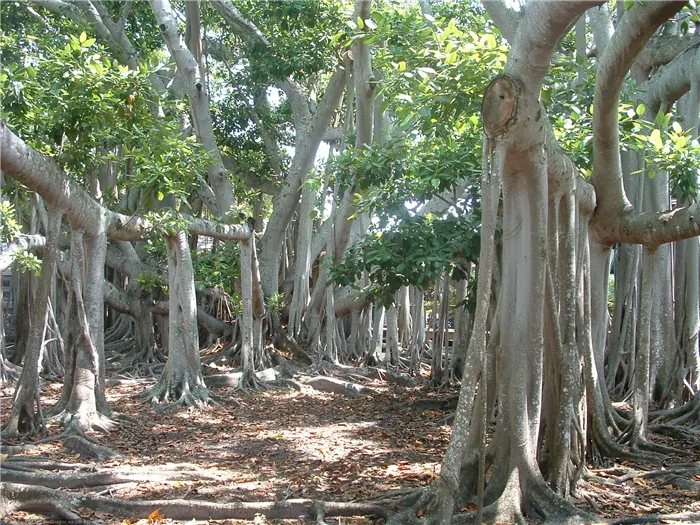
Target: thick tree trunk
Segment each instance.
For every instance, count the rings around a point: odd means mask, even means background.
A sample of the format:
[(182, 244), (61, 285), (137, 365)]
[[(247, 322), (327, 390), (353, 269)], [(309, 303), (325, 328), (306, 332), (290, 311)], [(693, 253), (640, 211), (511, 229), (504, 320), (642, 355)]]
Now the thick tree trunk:
[(23, 368), (14, 394), (11, 413), (5, 429), (9, 437), (15, 437), (21, 434), (31, 435), (43, 430), (43, 420), (39, 398), (40, 391), (39, 376), (42, 366), (42, 358), (44, 351), (44, 340), (49, 318), (50, 298), (59, 251), (58, 244), (61, 221), (61, 214), (49, 209), (48, 228), (41, 273), (32, 310), (33, 317), (27, 343)]
[(158, 382), (146, 396), (155, 403), (175, 403), (190, 406), (205, 406), (209, 401), (210, 395), (202, 376), (199, 349), (199, 340), (197, 326), (197, 309), (194, 284), (194, 274), (187, 236), (183, 230), (165, 237), (168, 257), (169, 279), (169, 349), (167, 362)]
[(90, 235), (74, 229), (71, 234), (71, 289), (68, 309), (71, 320), (68, 355), (66, 365), (66, 374), (62, 395), (53, 411), (61, 411), (60, 418), (68, 431), (82, 432), (90, 430), (109, 431), (115, 424), (109, 417), (112, 413), (105, 396), (104, 319), (104, 298), (102, 284), (104, 277), (104, 264), (106, 253), (106, 236), (103, 230)]

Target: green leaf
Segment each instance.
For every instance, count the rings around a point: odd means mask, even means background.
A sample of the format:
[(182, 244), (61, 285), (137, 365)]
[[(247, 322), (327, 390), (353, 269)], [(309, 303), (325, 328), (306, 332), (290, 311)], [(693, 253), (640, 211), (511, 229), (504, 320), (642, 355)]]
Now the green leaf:
[(661, 134), (659, 130), (658, 129), (654, 129), (650, 135), (649, 138), (650, 142), (654, 145), (657, 150), (661, 149), (663, 145), (663, 142), (661, 138)]
[(87, 38), (86, 32), (83, 31), (80, 35), (79, 38), (79, 42), (82, 44), (86, 42)]
[(359, 16), (357, 18), (357, 25), (360, 29), (364, 29), (365, 25), (365, 23), (363, 19)]
[(495, 49), (497, 46), (497, 42), (495, 37), (492, 33), (488, 33), (482, 37), (481, 42), (483, 44), (488, 48), (491, 49)]
[(642, 116), (643, 116), (646, 110), (646, 108), (644, 104), (639, 104), (636, 109), (636, 111), (637, 115)]

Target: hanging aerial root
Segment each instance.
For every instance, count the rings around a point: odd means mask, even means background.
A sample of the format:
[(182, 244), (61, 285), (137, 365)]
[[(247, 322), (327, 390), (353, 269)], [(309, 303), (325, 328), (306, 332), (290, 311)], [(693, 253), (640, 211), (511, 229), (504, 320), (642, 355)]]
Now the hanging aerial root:
[(40, 433), (46, 434), (45, 422), (42, 413), (40, 399), (38, 389), (27, 389), (19, 385), (12, 408), (9, 420), (3, 429), (3, 434), (10, 438), (26, 437), (31, 437)]

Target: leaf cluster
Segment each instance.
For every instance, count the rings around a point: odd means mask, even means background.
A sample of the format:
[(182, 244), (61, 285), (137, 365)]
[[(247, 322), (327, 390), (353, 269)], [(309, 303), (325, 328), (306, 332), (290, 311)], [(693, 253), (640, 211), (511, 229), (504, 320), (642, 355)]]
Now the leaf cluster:
[(17, 220), (17, 215), (14, 204), (7, 200), (0, 199), (0, 238), (4, 241), (11, 241), (17, 238), (21, 233), (22, 226)]
[(465, 279), (468, 271), (467, 263), (477, 261), (479, 253), (480, 233), (478, 217), (474, 214), (464, 214), (458, 217), (438, 219), (429, 215), (412, 217), (382, 231), (375, 228), (362, 240), (348, 249), (342, 262), (331, 268), (331, 276), (335, 284), (358, 288), (366, 271), (369, 284), (368, 288), (364, 290), (370, 300), (378, 301), (387, 306), (393, 303), (395, 293), (401, 286), (410, 285), (426, 287), (446, 271), (453, 279)]
[[(161, 64), (155, 54), (151, 61), (134, 71), (109, 58), (103, 48), (84, 32), (67, 37), (66, 44), (57, 46), (52, 40), (36, 40), (18, 60), (3, 63), (0, 80), (3, 93), (2, 116), (11, 128), (34, 148), (53, 157), (66, 172), (86, 185), (99, 167), (108, 163), (119, 170), (120, 188), (137, 187), (160, 200), (169, 194), (184, 200), (201, 181), (201, 174), (211, 162), (210, 156), (195, 139), (184, 135), (176, 116), (185, 111), (183, 105), (169, 99), (166, 94), (154, 94), (148, 78)], [(13, 39), (11, 30), (2, 35), (3, 49)]]
[(240, 265), (239, 244), (230, 242), (218, 246), (216, 250), (204, 250), (193, 253), (193, 263), (195, 275), (195, 284), (198, 289), (217, 288), (221, 289), (232, 296), (235, 294), (237, 283), (240, 279)]

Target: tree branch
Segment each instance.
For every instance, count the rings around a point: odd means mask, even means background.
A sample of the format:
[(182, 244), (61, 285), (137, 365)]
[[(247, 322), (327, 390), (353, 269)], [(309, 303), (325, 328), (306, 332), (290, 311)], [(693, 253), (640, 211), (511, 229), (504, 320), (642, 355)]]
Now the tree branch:
[(235, 204), (232, 187), (227, 171), (224, 166), (216, 139), (213, 132), (213, 124), (209, 108), (209, 102), (204, 81), (201, 77), (199, 66), (196, 59), (181, 39), (173, 11), (168, 0), (152, 0), (152, 7), (161, 33), (170, 53), (177, 65), (180, 77), (184, 82), (193, 116), (197, 136), (204, 146), (213, 156), (213, 163), (207, 170), (209, 182), (217, 197), (218, 211), (220, 217), (225, 217)]
[(605, 216), (609, 212), (619, 214), (630, 205), (624, 193), (620, 157), (618, 103), (622, 84), (632, 64), (658, 26), (684, 6), (684, 1), (666, 1), (641, 4), (635, 3), (618, 24), (617, 29), (599, 62), (594, 97), (593, 133), (594, 147), (594, 158), (593, 181), (598, 199), (598, 214)]
[(700, 78), (700, 40), (692, 46), (677, 56), (669, 63), (656, 72), (644, 85), (646, 92), (644, 99), (651, 116), (656, 114), (661, 106), (669, 106), (690, 90), (692, 81)]
[(503, 35), (509, 42), (513, 42), (521, 18), (521, 14), (507, 7), (506, 3), (501, 0), (483, 0), (482, 3), (486, 11)]
[(692, 205), (663, 212), (648, 212), (638, 213), (631, 209), (627, 210), (624, 215), (614, 220), (608, 221), (604, 224), (598, 224), (596, 230), (600, 237), (601, 241), (611, 244), (620, 243), (641, 244), (652, 249), (666, 243), (682, 240), (700, 235), (700, 202)]
[(700, 33), (695, 35), (681, 36), (677, 35), (655, 36), (650, 39), (635, 61), (635, 66), (645, 72), (646, 76), (655, 68), (669, 63), (689, 48), (696, 45), (700, 42)]
[(233, 29), (235, 33), (245, 41), (249, 43), (258, 44), (265, 46), (269, 46), (269, 42), (259, 29), (251, 22), (244, 18), (240, 12), (227, 0), (215, 0), (211, 2), (227, 24)]
[[(100, 205), (79, 185), (68, 177), (52, 159), (34, 150), (7, 128), (6, 122), (0, 121), (0, 168), (5, 173), (41, 196), (47, 205), (54, 207), (64, 215), (72, 228), (95, 234), (105, 228), (111, 239), (131, 241), (141, 240), (150, 232), (154, 230), (154, 225), (144, 218), (116, 213)], [(188, 222), (187, 229), (192, 234), (208, 236), (222, 240), (247, 240), (252, 233), (247, 225), (231, 225), (221, 224), (199, 218), (183, 217)]]
[(539, 93), (543, 79), (550, 67), (552, 53), (559, 42), (573, 26), (578, 18), (588, 9), (602, 3), (601, 1), (587, 1), (574, 2), (535, 2), (529, 3), (525, 6), (522, 18), (514, 37), (506, 68), (506, 73), (517, 73), (522, 80), (527, 91)]
[(132, 3), (133, 5), (133, 0), (125, 1), (121, 11), (119, 23), (119, 27), (123, 30), (126, 23), (128, 17), (131, 11)]

